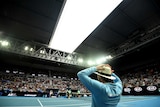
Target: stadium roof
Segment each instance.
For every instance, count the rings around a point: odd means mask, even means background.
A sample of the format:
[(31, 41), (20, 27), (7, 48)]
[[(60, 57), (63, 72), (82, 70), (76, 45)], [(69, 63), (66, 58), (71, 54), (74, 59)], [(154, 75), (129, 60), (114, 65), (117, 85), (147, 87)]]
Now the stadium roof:
[[(147, 61), (157, 60), (158, 55), (158, 51), (153, 49), (153, 46), (159, 47), (159, 36), (158, 31), (159, 33), (160, 15), (160, 2), (157, 0), (123, 0), (109, 16), (105, 18), (101, 24), (85, 39), (75, 51), (77, 53), (79, 53), (85, 56), (85, 58), (93, 58), (109, 54), (113, 54), (116, 56), (113, 63), (115, 67), (120, 68), (126, 64), (137, 64), (137, 62), (141, 63), (141, 64)], [(65, 2), (65, 0), (2, 0), (0, 10), (0, 33), (5, 35), (6, 37), (10, 37), (26, 41), (32, 41), (40, 44), (49, 45), (49, 43), (53, 33), (54, 28), (55, 29)], [(10, 57), (12, 60), (7, 59), (7, 54), (3, 55), (1, 54), (1, 62), (11, 62), (19, 61), (11, 56)], [(20, 65), (23, 65), (22, 62), (25, 64), (20, 55), (18, 58), (20, 61)], [(27, 59), (24, 61), (28, 61), (28, 66), (32, 65), (32, 61)], [(153, 37), (149, 35), (157, 35)], [(155, 55), (153, 57), (149, 55)], [(127, 63), (129, 62), (135, 62), (133, 63)]]

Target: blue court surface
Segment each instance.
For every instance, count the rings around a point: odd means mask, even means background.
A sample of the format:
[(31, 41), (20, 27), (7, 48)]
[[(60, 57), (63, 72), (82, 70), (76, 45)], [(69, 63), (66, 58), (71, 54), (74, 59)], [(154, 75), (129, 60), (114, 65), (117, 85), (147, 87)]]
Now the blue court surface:
[[(91, 97), (73, 98), (69, 99), (65, 98), (51, 98), (33, 97), (2, 97), (1, 95), (0, 100), (0, 107), (90, 107), (91, 105)], [(160, 96), (122, 96), (121, 99), (120, 104), (119, 102), (118, 107), (160, 107)]]

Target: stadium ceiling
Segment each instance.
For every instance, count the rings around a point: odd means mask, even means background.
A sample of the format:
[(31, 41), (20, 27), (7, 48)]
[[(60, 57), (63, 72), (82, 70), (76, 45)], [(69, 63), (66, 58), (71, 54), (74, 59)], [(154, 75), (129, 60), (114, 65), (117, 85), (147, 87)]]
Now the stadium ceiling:
[[(86, 59), (87, 58), (91, 58), (96, 57), (103, 55), (112, 54), (116, 56), (115, 60), (121, 57), (125, 58), (124, 57), (134, 52), (144, 52), (139, 50), (143, 47), (147, 47), (149, 43), (153, 43), (154, 41), (159, 40), (159, 35), (158, 33), (160, 28), (160, 0), (123, 0), (121, 4), (97, 27), (83, 42), (74, 52), (84, 55)], [(61, 14), (61, 9), (63, 9), (63, 5), (66, 0), (2, 0), (0, 8), (0, 31), (1, 35), (5, 35), (5, 37), (9, 37), (14, 38), (25, 41), (31, 41), (37, 43), (42, 44), (47, 46), (49, 43), (54, 30), (56, 27), (59, 17)], [(156, 53), (153, 49), (151, 53), (149, 50), (148, 54)], [(159, 41), (158, 41), (156, 45), (157, 46), (159, 45)]]

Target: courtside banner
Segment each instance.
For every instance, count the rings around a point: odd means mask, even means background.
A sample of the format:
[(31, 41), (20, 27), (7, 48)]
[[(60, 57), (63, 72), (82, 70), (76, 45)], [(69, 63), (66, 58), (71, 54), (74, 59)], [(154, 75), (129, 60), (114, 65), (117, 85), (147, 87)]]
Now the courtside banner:
[(152, 85), (150, 86), (144, 86), (130, 87), (124, 87), (123, 90), (123, 95), (160, 95), (160, 87)]

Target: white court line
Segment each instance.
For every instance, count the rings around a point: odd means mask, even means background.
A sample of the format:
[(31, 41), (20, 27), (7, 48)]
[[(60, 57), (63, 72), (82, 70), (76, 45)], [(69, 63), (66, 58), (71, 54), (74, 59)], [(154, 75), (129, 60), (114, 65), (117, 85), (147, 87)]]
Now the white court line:
[(39, 99), (37, 99), (37, 100), (41, 106), (42, 107), (43, 107), (43, 106)]

